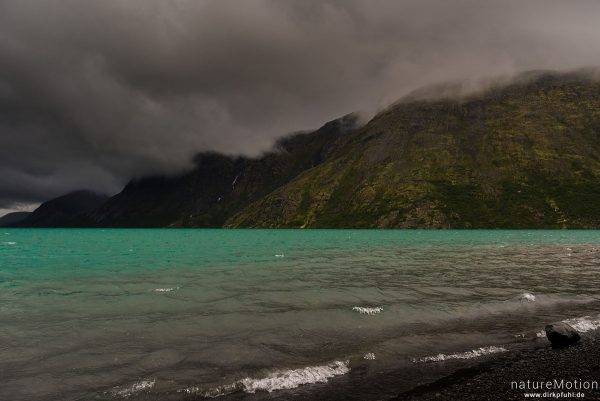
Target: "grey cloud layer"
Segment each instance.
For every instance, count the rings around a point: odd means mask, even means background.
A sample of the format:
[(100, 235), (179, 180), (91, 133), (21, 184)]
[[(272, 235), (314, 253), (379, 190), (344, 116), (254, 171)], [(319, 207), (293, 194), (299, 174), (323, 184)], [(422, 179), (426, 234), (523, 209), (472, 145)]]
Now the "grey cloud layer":
[(419, 86), (440, 81), (507, 74), (526, 69), (566, 69), (600, 64), (598, 17), (600, 5), (597, 1), (501, 1), (463, 0), (367, 1), (253, 0), (237, 1), (165, 0), (0, 0), (0, 209), (21, 202), (37, 202), (81, 187), (113, 192), (131, 177), (160, 172), (170, 173), (188, 167), (192, 154), (205, 149), (254, 155), (268, 148), (276, 137), (295, 130), (316, 127), (327, 120), (354, 110), (376, 110)]

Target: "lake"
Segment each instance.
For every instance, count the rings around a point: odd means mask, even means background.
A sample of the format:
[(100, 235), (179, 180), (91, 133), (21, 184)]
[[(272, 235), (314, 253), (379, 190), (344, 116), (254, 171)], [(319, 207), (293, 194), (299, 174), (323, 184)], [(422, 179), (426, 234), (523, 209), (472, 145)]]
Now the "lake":
[(545, 341), (540, 332), (550, 321), (567, 320), (583, 332), (600, 327), (600, 231), (531, 231), (285, 230), (1, 229), (0, 240), (0, 398), (10, 400), (189, 400), (215, 397), (220, 400), (305, 399), (385, 399), (478, 360)]

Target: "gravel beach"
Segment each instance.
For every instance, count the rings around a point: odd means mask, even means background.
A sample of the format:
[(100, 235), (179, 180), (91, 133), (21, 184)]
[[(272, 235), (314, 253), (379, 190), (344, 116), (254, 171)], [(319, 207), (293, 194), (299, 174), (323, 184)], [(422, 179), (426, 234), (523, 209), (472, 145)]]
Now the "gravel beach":
[[(553, 349), (550, 345), (529, 350), (509, 353), (471, 368), (462, 370), (430, 384), (420, 386), (408, 392), (399, 395), (397, 399), (402, 401), (451, 400), (471, 401), (494, 400), (556, 399), (563, 400), (600, 400), (600, 390), (592, 384), (600, 382), (600, 340), (596, 333), (585, 337), (576, 345), (561, 349)], [(534, 389), (535, 383), (552, 381), (551, 388)], [(564, 383), (562, 388), (554, 388), (554, 380)], [(574, 385), (570, 388), (566, 388), (570, 383)], [(585, 389), (588, 385), (595, 388)], [(529, 389), (522, 387), (527, 386), (529, 380)]]

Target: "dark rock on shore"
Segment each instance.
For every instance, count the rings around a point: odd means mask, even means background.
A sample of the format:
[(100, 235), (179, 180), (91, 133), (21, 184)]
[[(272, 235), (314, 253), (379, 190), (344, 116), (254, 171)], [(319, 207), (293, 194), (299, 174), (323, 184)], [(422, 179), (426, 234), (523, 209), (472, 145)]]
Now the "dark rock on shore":
[(558, 322), (547, 325), (545, 328), (545, 332), (548, 339), (554, 347), (560, 348), (575, 344), (580, 340), (580, 336), (576, 329), (566, 323), (562, 322)]

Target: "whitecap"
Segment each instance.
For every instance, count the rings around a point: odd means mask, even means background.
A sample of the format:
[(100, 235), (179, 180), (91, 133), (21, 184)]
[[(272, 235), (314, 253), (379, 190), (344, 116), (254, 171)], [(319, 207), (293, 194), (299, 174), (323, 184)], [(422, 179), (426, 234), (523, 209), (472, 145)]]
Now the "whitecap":
[[(562, 320), (562, 322), (567, 323), (580, 333), (584, 333), (593, 330), (600, 329), (600, 316), (594, 318), (590, 316), (586, 316), (582, 317), (574, 318)], [(537, 338), (546, 338), (546, 333), (544, 328), (535, 334)]]
[(240, 381), (244, 387), (244, 391), (248, 393), (254, 393), (257, 391), (264, 391), (271, 392), (277, 390), (295, 388), (305, 384), (321, 383), (325, 383), (331, 378), (348, 373), (350, 369), (348, 366), (349, 361), (336, 361), (326, 365), (315, 366), (297, 369), (272, 372), (267, 378), (259, 379), (245, 378)]
[(422, 358), (418, 358), (413, 359), (413, 363), (424, 362), (437, 362), (454, 359), (471, 359), (491, 354), (505, 352), (509, 351), (505, 348), (500, 346), (486, 346), (488, 347), (483, 347), (469, 351), (459, 353), (449, 354), (440, 354), (432, 356), (427, 356)]
[(148, 379), (144, 380), (134, 383), (128, 387), (122, 388), (118, 387), (114, 389), (111, 393), (113, 396), (117, 396), (127, 398), (133, 395), (143, 391), (148, 390), (154, 387), (156, 379)]
[(318, 383), (326, 383), (330, 379), (336, 376), (344, 375), (350, 371), (349, 361), (335, 361), (330, 364), (306, 367), (298, 369), (282, 370), (275, 371), (263, 378), (252, 378), (248, 377), (229, 384), (203, 391), (198, 387), (190, 387), (181, 391), (190, 394), (194, 394), (209, 398), (214, 398), (240, 391), (251, 394), (261, 391), (270, 392), (281, 390), (296, 388), (302, 385)]
[(582, 317), (570, 319), (562, 321), (570, 325), (579, 332), (583, 333), (600, 328), (600, 321), (597, 316), (597, 318), (593, 318), (589, 316)]
[(519, 298), (522, 302), (534, 302), (536, 301), (536, 297), (532, 294), (527, 292), (520, 295)]
[(361, 313), (359, 314), (374, 315), (380, 313), (384, 310), (382, 306), (378, 307), (364, 307), (354, 306), (352, 310)]
[(1, 244), (6, 245), (10, 245), (10, 246), (18, 244), (15, 242), (4, 242)]
[(278, 258), (282, 258), (286, 256), (282, 253), (283, 254), (275, 254), (274, 256)]
[(368, 353), (363, 356), (363, 359), (368, 360), (375, 360), (376, 358), (374, 353)]
[(170, 288), (157, 288), (152, 291), (156, 292), (169, 292), (174, 291), (179, 289), (179, 287), (174, 287)]

